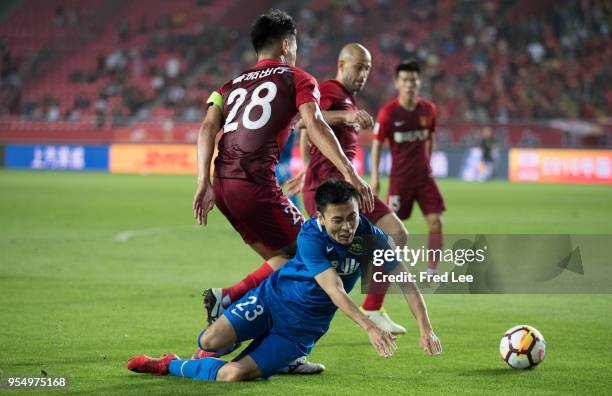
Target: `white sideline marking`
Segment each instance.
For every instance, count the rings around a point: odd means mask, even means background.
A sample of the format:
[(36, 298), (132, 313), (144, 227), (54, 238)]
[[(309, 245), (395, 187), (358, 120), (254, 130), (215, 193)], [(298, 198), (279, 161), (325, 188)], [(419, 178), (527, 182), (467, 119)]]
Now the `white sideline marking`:
[(123, 231), (116, 234), (113, 239), (119, 242), (123, 242), (127, 241), (132, 238), (137, 237), (147, 236), (168, 233), (181, 230), (192, 230), (194, 231), (200, 229), (218, 228), (217, 224), (216, 226), (209, 225), (205, 227), (195, 225), (191, 225), (189, 226), (176, 226), (166, 227), (148, 228), (132, 230)]

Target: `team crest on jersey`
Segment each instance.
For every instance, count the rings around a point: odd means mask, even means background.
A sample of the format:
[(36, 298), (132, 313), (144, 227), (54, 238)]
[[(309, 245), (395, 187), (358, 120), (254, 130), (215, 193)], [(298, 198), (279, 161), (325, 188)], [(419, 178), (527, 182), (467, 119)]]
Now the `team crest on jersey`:
[(427, 116), (419, 116), (419, 120), (421, 127), (426, 127), (428, 124), (429, 120)]
[(363, 240), (360, 236), (355, 236), (348, 250), (348, 252), (352, 254), (357, 256), (363, 254)]

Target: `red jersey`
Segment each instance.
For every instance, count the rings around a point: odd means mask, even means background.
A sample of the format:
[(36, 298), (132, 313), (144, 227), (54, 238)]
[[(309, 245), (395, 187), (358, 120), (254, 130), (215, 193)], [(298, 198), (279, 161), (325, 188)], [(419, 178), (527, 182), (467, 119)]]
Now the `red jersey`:
[[(344, 179), (341, 172), (320, 152), (316, 146), (312, 145), (310, 148), (310, 153), (311, 159), (305, 176), (304, 187), (304, 191), (315, 190), (323, 181), (334, 178), (342, 180)], [(347, 111), (354, 111), (358, 110), (354, 98), (338, 80), (329, 80), (321, 83), (321, 110), (326, 111), (334, 111), (338, 110)], [(332, 127), (342, 149), (349, 160), (352, 161), (355, 156), (358, 142), (358, 131), (353, 125), (343, 124), (337, 124)]]
[(262, 60), (252, 68), (242, 72), (239, 76), (228, 82), (212, 94), (206, 103), (217, 105), (223, 110), (223, 135), (219, 143), (219, 151), (215, 164), (215, 177), (245, 179), (261, 184), (276, 183), (275, 165), (277, 164), (282, 147), (286, 141), (290, 122), (297, 113), (300, 105), (309, 102), (318, 102), (320, 96), (316, 80), (309, 74), (293, 66), (273, 60)]
[(382, 107), (378, 114), (376, 123), (374, 127), (374, 139), (383, 142), (389, 138), (392, 159), (392, 166), (390, 183), (405, 186), (415, 186), (426, 182), (431, 175), (430, 158), (426, 143), (430, 135), (435, 132), (436, 120), (436, 106), (431, 102), (418, 97), (416, 109), (409, 111), (400, 105), (398, 99), (393, 100)]

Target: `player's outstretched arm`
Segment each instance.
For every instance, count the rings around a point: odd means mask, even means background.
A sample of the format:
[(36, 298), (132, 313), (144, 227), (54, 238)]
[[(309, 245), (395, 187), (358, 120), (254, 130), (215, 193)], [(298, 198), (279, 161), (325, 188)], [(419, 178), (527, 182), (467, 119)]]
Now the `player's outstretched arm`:
[(303, 166), (302, 170), (293, 178), (287, 181), (284, 185), (288, 194), (294, 195), (302, 191), (305, 181), (305, 176), (310, 160), (310, 142), (309, 144), (307, 133), (301, 118), (295, 127), (299, 132), (299, 145)]
[(360, 205), (363, 212), (372, 212), (374, 199), (370, 186), (359, 176), (350, 162), (342, 150), (338, 141), (330, 127), (324, 120), (320, 110), (318, 104), (314, 102), (308, 102), (299, 106), (300, 114), (305, 126), (310, 140), (321, 152), (326, 157), (336, 166), (343, 175), (347, 181), (354, 185), (360, 195), (361, 200)]
[(379, 171), (379, 167), (380, 157), (382, 149), (382, 143), (375, 139), (372, 141), (371, 154), (371, 184), (372, 190), (374, 195), (379, 195), (380, 193)]
[(427, 151), (429, 159), (431, 160), (432, 155), (434, 148), (435, 143), (434, 139), (433, 134), (430, 133), (428, 137), (426, 142), (427, 146)]
[(193, 202), (194, 216), (200, 225), (207, 225), (207, 213), (213, 208), (215, 199), (210, 180), (210, 169), (214, 148), (215, 135), (221, 129), (222, 111), (217, 105), (210, 105), (198, 133), (198, 184)]
[(379, 328), (368, 318), (362, 313), (346, 292), (341, 279), (334, 268), (330, 268), (315, 276), (315, 280), (328, 295), (335, 305), (362, 328), (367, 332), (370, 342), (381, 357), (388, 357), (392, 356), (397, 347), (395, 340), (395, 336)]
[[(400, 284), (404, 297), (410, 309), (418, 324), (420, 332), (420, 344), (424, 351), (431, 355), (438, 355), (442, 353), (442, 347), (440, 341), (434, 332), (429, 318), (426, 305), (423, 297), (417, 286), (411, 282), (405, 282)], [(405, 273), (409, 271), (403, 263), (399, 263), (391, 272), (395, 274)]]
[(327, 111), (322, 111), (323, 119), (330, 125), (336, 125), (345, 123), (348, 124), (358, 124), (361, 129), (371, 128), (374, 125), (372, 116), (365, 110), (358, 110), (354, 111), (348, 110), (331, 110)]

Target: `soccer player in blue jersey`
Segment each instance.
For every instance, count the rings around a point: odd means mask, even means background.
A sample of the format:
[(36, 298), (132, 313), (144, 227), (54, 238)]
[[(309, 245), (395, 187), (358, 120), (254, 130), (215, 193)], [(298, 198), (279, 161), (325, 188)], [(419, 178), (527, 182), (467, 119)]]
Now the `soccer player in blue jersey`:
[[(322, 183), (315, 193), (315, 202), (321, 215), (306, 222), (299, 233), (297, 255), (277, 271), (226, 309), (221, 317), (199, 335), (198, 346), (212, 356), (191, 360), (181, 360), (177, 355), (167, 354), (155, 359), (142, 354), (128, 360), (128, 369), (141, 373), (164, 374), (210, 381), (242, 381), (269, 377), (299, 358), (308, 355), (318, 339), (326, 333), (338, 307), (366, 332), (373, 347), (381, 357), (390, 357), (396, 349), (395, 337), (376, 326), (357, 306), (348, 295), (361, 274), (364, 257), (364, 244), (367, 239), (384, 240), (386, 247), (393, 248), (389, 238), (359, 213), (359, 196), (355, 188), (345, 181), (329, 180)], [(404, 296), (419, 326), (421, 347), (429, 354), (436, 355), (442, 352), (441, 343), (433, 331), (422, 296), (413, 283), (402, 284)], [(248, 340), (254, 340), (233, 361), (227, 362), (217, 357), (234, 349), (235, 345)], [(394, 271), (405, 271), (404, 264), (399, 264)]]

